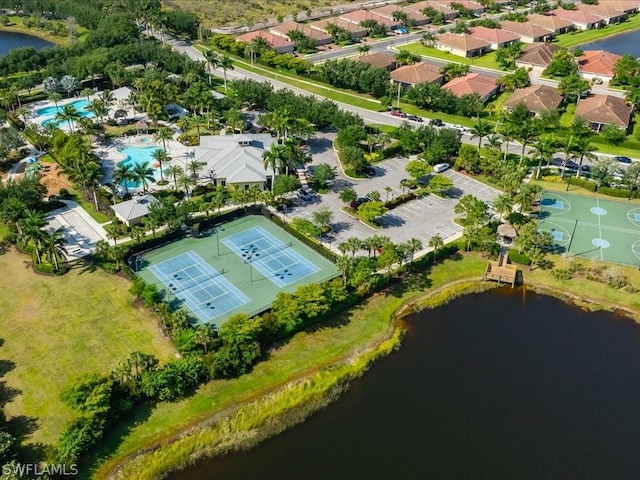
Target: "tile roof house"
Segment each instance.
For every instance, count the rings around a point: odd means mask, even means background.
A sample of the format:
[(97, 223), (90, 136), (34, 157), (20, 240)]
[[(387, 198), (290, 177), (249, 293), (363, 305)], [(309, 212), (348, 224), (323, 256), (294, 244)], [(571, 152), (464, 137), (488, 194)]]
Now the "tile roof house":
[(129, 227), (141, 223), (144, 218), (149, 214), (149, 206), (158, 200), (153, 195), (147, 194), (149, 195), (137, 196), (131, 199), (112, 206), (111, 207), (117, 218)]
[(449, 20), (458, 17), (458, 12), (445, 4), (441, 4), (431, 0), (427, 0), (411, 4), (411, 8), (416, 9), (422, 11), (426, 8), (431, 8), (437, 12), (442, 14), (445, 20)]
[(449, 52), (455, 55), (463, 57), (472, 57), (479, 56), (487, 52), (490, 48), (490, 43), (484, 40), (478, 39), (466, 34), (456, 34), (448, 32), (436, 35), (435, 46), (438, 50)]
[(636, 13), (640, 8), (640, 2), (636, 1), (622, 0), (600, 0), (598, 4), (602, 5), (622, 11), (628, 14)]
[(288, 37), (288, 33), (292, 31), (299, 31), (307, 37), (314, 41), (315, 45), (324, 45), (332, 42), (332, 38), (327, 34), (319, 30), (314, 29), (307, 25), (293, 21), (288, 21), (270, 28), (270, 32), (276, 35), (282, 36), (288, 40), (292, 40)]
[(433, 4), (436, 3), (447, 6), (451, 8), (451, 3), (456, 3), (467, 9), (471, 11), (471, 13), (477, 14), (481, 14), (485, 12), (485, 7), (478, 3), (471, 0), (431, 0)]
[(230, 184), (246, 189), (253, 185), (257, 185), (261, 188), (269, 187), (274, 177), (274, 170), (270, 167), (264, 168), (262, 154), (277, 140), (269, 134), (241, 134), (239, 135), (210, 135), (201, 137), (199, 146), (193, 147), (194, 155), (193, 160), (204, 165), (201, 174), (204, 178), (214, 178), (214, 185), (219, 184), (223, 186)]
[(351, 33), (352, 38), (355, 40), (367, 36), (368, 30), (354, 23), (343, 20), (338, 17), (329, 17), (310, 24), (310, 27), (323, 32), (328, 33), (328, 25), (334, 25), (343, 29)]
[(558, 109), (562, 102), (563, 98), (561, 94), (554, 88), (544, 85), (533, 85), (525, 88), (516, 89), (503, 105), (504, 110), (511, 110), (518, 104), (523, 103), (531, 114), (537, 115), (545, 111), (553, 111)]
[(518, 68), (522, 67), (527, 68), (532, 67), (542, 69), (546, 68), (551, 62), (556, 51), (562, 50), (561, 48), (553, 44), (547, 43), (534, 43), (525, 47), (519, 58), (515, 61)]
[(594, 95), (578, 101), (575, 113), (575, 117), (582, 117), (589, 122), (592, 129), (600, 132), (605, 125), (614, 125), (626, 131), (628, 129), (633, 108), (626, 104), (624, 99), (607, 95)]
[(519, 37), (512, 33), (499, 29), (494, 29), (481, 26), (469, 28), (468, 34), (475, 38), (489, 42), (491, 49), (496, 50), (509, 44), (514, 42), (519, 41)]
[(413, 25), (424, 25), (430, 22), (430, 18), (412, 5), (402, 6), (395, 4), (390, 4), (370, 10), (373, 13), (392, 19), (394, 12), (402, 12), (407, 16), (409, 23), (413, 23)]
[(492, 96), (498, 92), (499, 87), (496, 82), (496, 78), (486, 75), (478, 73), (470, 73), (464, 76), (453, 79), (442, 87), (452, 92), (455, 96), (460, 97), (469, 94), (478, 94), (483, 103), (489, 100)]
[(361, 55), (353, 59), (353, 61), (367, 63), (375, 67), (382, 68), (386, 70), (390, 71), (394, 69), (396, 65), (396, 61), (395, 56), (380, 52), (376, 52), (369, 54)]
[(341, 19), (358, 25), (361, 25), (362, 22), (368, 20), (373, 20), (380, 24), (385, 26), (386, 30), (390, 30), (398, 26), (399, 22), (382, 15), (380, 15), (371, 11), (361, 9), (343, 14), (339, 15)]
[(560, 8), (548, 12), (548, 14), (553, 15), (557, 17), (571, 22), (580, 30), (586, 30), (594, 28), (599, 28), (604, 25), (604, 20), (584, 11), (576, 10), (567, 10)]
[(424, 62), (420, 62), (415, 64), (402, 66), (395, 70), (391, 74), (391, 78), (394, 83), (406, 86), (415, 85), (421, 83), (433, 83), (442, 84), (444, 77), (440, 72), (440, 68), (436, 65)]
[(606, 4), (602, 5), (592, 5), (576, 3), (576, 9), (602, 19), (607, 24), (619, 23), (625, 20), (628, 15), (623, 11), (607, 6)]
[(237, 36), (235, 40), (248, 43), (256, 38), (260, 37), (264, 39), (275, 52), (280, 53), (290, 53), (294, 51), (294, 44), (287, 39), (264, 30), (258, 30), (256, 31), (248, 32), (244, 34)]
[(622, 57), (622, 56), (603, 50), (588, 50), (583, 52), (582, 56), (578, 58), (578, 72), (580, 76), (588, 80), (597, 78), (604, 79), (612, 79), (614, 75), (614, 66)]
[(553, 33), (550, 29), (541, 27), (530, 22), (525, 22), (503, 21), (501, 24), (501, 28), (506, 31), (510, 32), (520, 37), (521, 41), (525, 43), (532, 43), (545, 41), (551, 37)]
[(575, 29), (575, 27), (573, 23), (567, 20), (562, 19), (553, 15), (530, 14), (528, 17), (528, 21), (533, 24), (550, 30), (557, 34), (562, 34)]

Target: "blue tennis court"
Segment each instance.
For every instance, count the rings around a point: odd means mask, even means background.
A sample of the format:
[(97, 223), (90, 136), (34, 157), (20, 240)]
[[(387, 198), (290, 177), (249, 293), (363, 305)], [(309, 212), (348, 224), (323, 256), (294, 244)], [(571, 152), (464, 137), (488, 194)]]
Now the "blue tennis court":
[(247, 303), (251, 300), (239, 290), (223, 276), (224, 270), (220, 273), (193, 251), (189, 251), (149, 267), (150, 271), (164, 284), (168, 291), (181, 301), (203, 322), (208, 322)]
[(291, 248), (292, 244), (286, 244), (258, 225), (220, 240), (229, 248), (244, 259), (245, 263), (249, 264), (277, 286), (283, 287), (300, 280), (319, 271), (321, 269)]

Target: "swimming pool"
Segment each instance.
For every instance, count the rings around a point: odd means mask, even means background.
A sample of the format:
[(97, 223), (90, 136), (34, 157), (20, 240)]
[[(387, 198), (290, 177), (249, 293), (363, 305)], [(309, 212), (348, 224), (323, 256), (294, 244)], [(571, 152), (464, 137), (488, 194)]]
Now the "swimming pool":
[[(125, 164), (129, 165), (133, 168), (134, 166), (143, 164), (153, 168), (155, 178), (160, 178), (160, 172), (159, 168), (154, 168), (153, 153), (157, 150), (161, 150), (157, 147), (148, 147), (126, 146), (118, 150), (118, 152), (126, 156), (124, 160), (118, 162), (118, 166)], [(136, 188), (140, 186), (138, 182), (134, 181), (129, 181), (127, 182), (121, 182), (121, 186), (125, 186), (125, 183), (127, 188)]]
[[(67, 104), (72, 106), (79, 112), (81, 116), (86, 117), (92, 117), (95, 115), (93, 113), (86, 110), (86, 109), (90, 104), (90, 102), (86, 100), (77, 100)], [(60, 105), (58, 106), (52, 106), (41, 108), (34, 112), (39, 116), (45, 117), (53, 116), (62, 111), (65, 105)]]

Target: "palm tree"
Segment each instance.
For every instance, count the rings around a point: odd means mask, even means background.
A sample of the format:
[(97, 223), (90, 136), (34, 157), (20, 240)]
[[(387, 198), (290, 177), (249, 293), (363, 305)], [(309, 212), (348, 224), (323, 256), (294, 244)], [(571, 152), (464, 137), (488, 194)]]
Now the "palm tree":
[(407, 250), (409, 254), (410, 258), (410, 264), (412, 263), (415, 253), (423, 248), (423, 244), (422, 243), (419, 239), (411, 237), (406, 243)]
[(85, 117), (80, 117), (77, 121), (77, 125), (82, 134), (88, 137), (93, 134), (93, 135), (97, 134), (101, 131), (101, 127), (96, 124), (91, 118)]
[(92, 194), (95, 208), (96, 211), (99, 211), (98, 201), (96, 191), (96, 187), (103, 175), (101, 167), (94, 161), (86, 156), (78, 158), (74, 165), (65, 170), (71, 181), (82, 186), (85, 196), (88, 197), (90, 192)]
[(516, 126), (516, 135), (522, 146), (520, 160), (519, 164), (521, 164), (524, 160), (526, 148), (531, 141), (536, 138), (538, 129), (535, 121), (529, 120), (525, 120)]
[(361, 56), (365, 54), (371, 50), (371, 46), (367, 44), (362, 44), (357, 47), (357, 49), (360, 53)]
[(165, 184), (164, 183), (163, 170), (163, 162), (167, 162), (171, 160), (171, 158), (168, 154), (166, 150), (157, 149), (153, 151), (152, 156), (153, 160), (158, 163), (161, 179), (161, 183)]
[(128, 182), (134, 179), (133, 178), (132, 165), (127, 163), (119, 163), (114, 170), (113, 175), (113, 179), (116, 184), (125, 186), (125, 193), (128, 194)]
[(548, 136), (544, 136), (539, 138), (537, 142), (533, 144), (533, 148), (534, 152), (533, 157), (534, 159), (538, 158), (538, 166), (537, 166), (535, 178), (539, 178), (540, 173), (543, 161), (548, 164), (556, 150), (555, 141), (552, 137)]
[(283, 159), (283, 150), (282, 146), (274, 143), (271, 146), (269, 150), (263, 152), (262, 156), (263, 160), (263, 165), (266, 170), (270, 168), (273, 172), (273, 178), (271, 184), (271, 188), (273, 191), (273, 186), (275, 182), (276, 172), (281, 163)]
[(504, 215), (511, 212), (513, 208), (513, 201), (510, 195), (505, 193), (500, 195), (494, 200), (493, 205), (494, 203), (494, 208), (499, 215), (500, 219), (502, 219)]
[(478, 151), (480, 151), (482, 144), (482, 139), (488, 135), (493, 131), (493, 127), (489, 123), (489, 122), (479, 117), (477, 117), (476, 121), (471, 129), (472, 139), (478, 137)]
[(578, 140), (576, 145), (575, 152), (579, 159), (579, 166), (577, 170), (576, 177), (579, 178), (581, 172), (584, 159), (587, 158), (593, 161), (597, 159), (597, 155), (593, 153), (597, 148), (589, 142), (589, 138), (583, 137)]
[(487, 136), (487, 146), (498, 151), (500, 151), (502, 144), (502, 138), (500, 134), (496, 133), (491, 133), (491, 134)]
[(248, 191), (249, 195), (251, 195), (253, 199), (254, 206), (257, 202), (258, 197), (259, 197), (262, 192), (262, 189), (256, 184), (252, 184)]
[(154, 141), (157, 141), (155, 142), (161, 141), (163, 146), (163, 149), (166, 153), (166, 141), (172, 140), (173, 134), (170, 129), (164, 126), (160, 127), (154, 136)]
[(142, 163), (134, 165), (132, 169), (132, 179), (135, 180), (138, 185), (142, 185), (144, 194), (146, 192), (148, 187), (155, 179), (153, 170), (148, 163)]
[(196, 182), (194, 178), (186, 173), (182, 172), (177, 179), (177, 186), (181, 189), (185, 191), (186, 198), (189, 198), (190, 188), (195, 186)]
[(99, 96), (99, 100), (109, 109), (113, 104), (115, 100), (115, 98), (113, 94), (110, 90), (106, 89), (101, 92)]
[(48, 101), (54, 103), (55, 106), (58, 107), (58, 103), (63, 99), (62, 95), (58, 92), (52, 92), (47, 98)]
[(561, 174), (561, 178), (564, 178), (565, 171), (567, 162), (572, 158), (573, 158), (578, 148), (579, 142), (578, 138), (573, 135), (566, 138), (563, 145), (563, 149), (564, 159), (562, 163)]
[(356, 191), (352, 188), (346, 188), (340, 192), (339, 196), (340, 200), (346, 204), (348, 207), (351, 202), (352, 202), (357, 199), (357, 195)]
[(173, 177), (174, 183), (174, 187), (177, 191), (177, 178), (182, 174), (184, 174), (184, 171), (182, 167), (178, 165), (170, 165), (170, 166), (166, 168), (164, 172), (169, 176)]
[(387, 185), (384, 189), (386, 193), (386, 196), (385, 203), (388, 203), (389, 199), (389, 194), (393, 192), (393, 191), (392, 187), (388, 186)]
[(197, 182), (198, 174), (204, 167), (200, 162), (193, 160), (187, 165), (187, 170), (192, 176), (195, 182), (196, 180)]
[(87, 102), (91, 101), (90, 100), (90, 97), (95, 93), (93, 89), (91, 88), (84, 88), (80, 91), (79, 95), (85, 98), (86, 98)]
[(518, 204), (520, 212), (525, 211), (530, 211), (534, 200), (536, 196), (541, 190), (541, 186), (528, 183), (523, 185), (519, 192), (514, 196), (514, 202)]
[(343, 284), (346, 285), (349, 276), (354, 266), (354, 259), (345, 255), (343, 255), (336, 258), (336, 266), (342, 273)]
[(220, 61), (217, 53), (211, 50), (205, 50), (203, 53), (207, 61), (207, 66), (209, 73), (209, 83), (211, 86), (211, 68), (215, 69), (220, 66)]
[(223, 54), (219, 59), (219, 66), (223, 69), (223, 73), (224, 83), (225, 95), (227, 92), (227, 70), (233, 70), (234, 68), (232, 59), (225, 54)]
[(41, 242), (42, 253), (48, 258), (49, 262), (53, 261), (55, 271), (59, 271), (59, 259), (64, 259), (64, 255), (66, 252), (65, 246), (66, 240), (63, 234), (63, 228), (61, 227), (50, 233), (42, 232), (45, 233), (42, 237)]
[(362, 242), (359, 238), (355, 237), (351, 237), (346, 240), (346, 241), (339, 245), (344, 245), (345, 251), (351, 253), (353, 258), (354, 256), (355, 258), (355, 253), (360, 250), (362, 249)]
[(55, 114), (55, 119), (60, 122), (64, 121), (68, 122), (69, 129), (73, 133), (74, 131), (73, 126), (73, 122), (79, 120), (81, 116), (74, 106), (70, 105), (66, 105), (62, 107), (62, 110)]
[(435, 262), (437, 258), (437, 256), (438, 250), (444, 246), (444, 242), (441, 236), (437, 234), (429, 239), (429, 246), (434, 249), (434, 254), (433, 261)]
[(99, 99), (94, 99), (86, 108), (86, 110), (92, 113), (101, 121), (108, 115), (109, 110), (107, 106), (103, 101)]

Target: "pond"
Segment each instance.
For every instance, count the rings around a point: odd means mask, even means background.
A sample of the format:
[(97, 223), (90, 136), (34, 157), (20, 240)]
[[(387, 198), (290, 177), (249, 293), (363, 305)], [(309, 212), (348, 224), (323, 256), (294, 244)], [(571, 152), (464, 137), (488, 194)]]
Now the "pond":
[(6, 55), (10, 51), (13, 49), (23, 47), (32, 47), (37, 50), (54, 45), (52, 43), (41, 39), (37, 37), (21, 33), (13, 32), (0, 32), (0, 56)]
[(640, 29), (638, 29), (617, 35), (597, 41), (579, 46), (580, 49), (585, 50), (605, 50), (620, 55), (631, 54), (635, 57), (640, 57)]
[(185, 471), (169, 476), (173, 480), (237, 479), (292, 480), (425, 478), (430, 479), (634, 479), (640, 471), (640, 345), (640, 327), (630, 320), (608, 313), (587, 313), (551, 297), (503, 289), (465, 297), (443, 307), (407, 318), (408, 332), (400, 350), (374, 364), (337, 402), (297, 426), (247, 452), (236, 453), (199, 463)]

